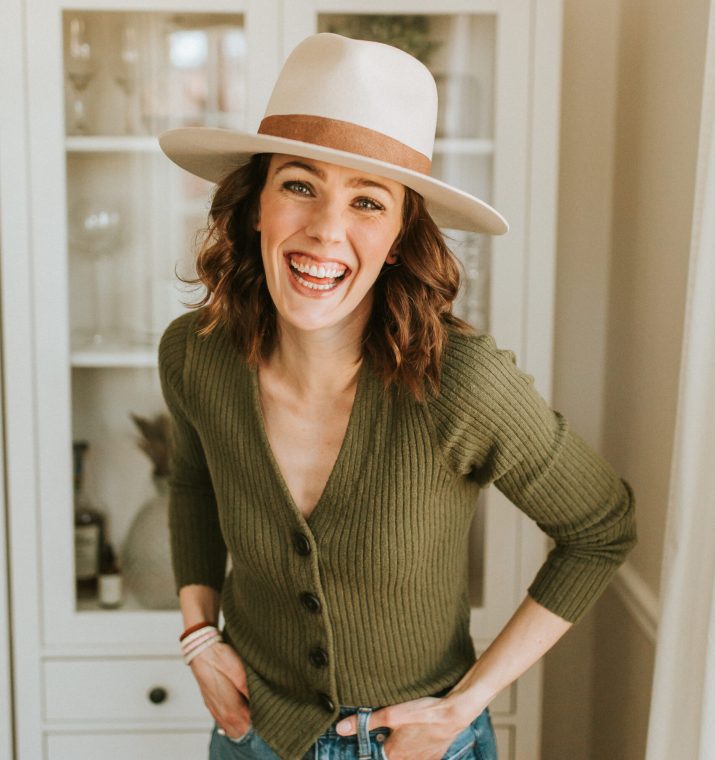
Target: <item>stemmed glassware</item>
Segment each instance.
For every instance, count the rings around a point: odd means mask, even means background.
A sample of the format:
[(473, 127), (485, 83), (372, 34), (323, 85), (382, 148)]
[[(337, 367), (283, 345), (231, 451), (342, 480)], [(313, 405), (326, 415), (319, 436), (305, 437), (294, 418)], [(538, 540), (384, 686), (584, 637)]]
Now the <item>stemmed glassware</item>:
[(124, 92), (126, 96), (125, 124), (124, 129), (125, 134), (139, 134), (143, 132), (144, 126), (138, 95), (141, 76), (140, 68), (141, 58), (136, 27), (127, 24), (122, 30), (119, 54), (116, 63), (115, 80)]
[(78, 344), (96, 348), (103, 346), (119, 337), (111, 323), (112, 289), (115, 284), (111, 269), (112, 260), (118, 253), (122, 230), (123, 216), (120, 206), (110, 199), (93, 197), (79, 199), (70, 209), (70, 243), (73, 250), (91, 259), (93, 269), (91, 325), (88, 330), (76, 333), (75, 337)]
[(85, 20), (78, 15), (70, 19), (69, 34), (69, 45), (66, 66), (67, 75), (72, 85), (73, 93), (71, 108), (71, 119), (69, 132), (73, 134), (86, 134), (88, 130), (86, 110), (84, 100), (84, 93), (91, 80), (96, 72), (96, 61), (88, 35)]

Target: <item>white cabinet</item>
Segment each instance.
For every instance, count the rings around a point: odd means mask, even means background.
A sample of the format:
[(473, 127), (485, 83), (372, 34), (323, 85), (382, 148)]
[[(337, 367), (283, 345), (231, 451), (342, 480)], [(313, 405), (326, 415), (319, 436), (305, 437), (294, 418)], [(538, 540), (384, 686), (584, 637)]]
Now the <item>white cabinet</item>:
[(48, 722), (69, 721), (96, 721), (137, 722), (158, 719), (170, 721), (199, 720), (205, 717), (205, 708), (190, 671), (185, 667), (181, 667), (175, 658), (90, 658), (67, 660), (49, 658), (42, 664), (45, 689), (45, 715)]
[(182, 730), (163, 732), (138, 730), (132, 733), (49, 733), (47, 737), (45, 757), (49, 760), (78, 760), (78, 758), (102, 758), (106, 760), (157, 760), (163, 758), (178, 760), (208, 757), (208, 732), (193, 732)]
[[(156, 343), (165, 324), (198, 294), (180, 286), (174, 274), (192, 276), (192, 240), (207, 218), (209, 185), (182, 173), (161, 154), (154, 136), (165, 127), (199, 123), (256, 130), (281, 61), (302, 38), (319, 30), (389, 40), (419, 54), (435, 74), (441, 99), (433, 174), (492, 202), (512, 224), (508, 236), (497, 238), (447, 231), (464, 266), (464, 290), (456, 306), (459, 314), (512, 350), (548, 399), (550, 384), (560, 26), (560, 0), (445, 0), (437, 6), (425, 0), (213, 0), (155, 0), (148, 11), (139, 3), (91, 0), (68, 4), (55, 0), (13, 0), (25, 14), (25, 27), (13, 20), (2, 36), (25, 35), (11, 47), (17, 71), (26, 71), (24, 87), (2, 83), (2, 102), (22, 106), (3, 133), (3, 150), (13, 153), (3, 170), (1, 191), (3, 272), (14, 277), (3, 285), (5, 368), (17, 747), (21, 760), (101, 756), (111, 758), (192, 758), (205, 756), (210, 721), (190, 674), (177, 657), (178, 611), (148, 608), (131, 588), (119, 609), (104, 610), (93, 599), (77, 599), (74, 572), (72, 441), (88, 441), (85, 488), (106, 515), (106, 535), (123, 559), (123, 546), (137, 511), (153, 494), (150, 462), (138, 447), (130, 412), (149, 418), (164, 409), (156, 371)], [(545, 555), (546, 539), (494, 489), (488, 490), (477, 507), (472, 533), (472, 632), (478, 652), (483, 650), (511, 615)], [(532, 760), (538, 758), (540, 669), (537, 664), (490, 705), (503, 759)]]

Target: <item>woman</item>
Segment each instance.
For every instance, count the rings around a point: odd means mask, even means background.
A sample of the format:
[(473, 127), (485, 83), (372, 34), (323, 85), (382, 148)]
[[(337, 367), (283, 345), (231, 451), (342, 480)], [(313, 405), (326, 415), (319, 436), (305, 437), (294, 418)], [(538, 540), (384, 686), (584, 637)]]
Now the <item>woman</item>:
[[(284, 64), (258, 135), (201, 128), (174, 129), (160, 136), (162, 149), (181, 167), (218, 183), (211, 207), (212, 226), (197, 261), (198, 278), (208, 288), (199, 308), (172, 321), (158, 347), (160, 379), (174, 429), (170, 515), (174, 568), (185, 627), (181, 647), (215, 722), (210, 758), (386, 758), (390, 760), (491, 759), (497, 754), (488, 706), (493, 697), (539, 659), (594, 602), (636, 540), (633, 492), (533, 389), (533, 378), (517, 369), (515, 356), (450, 313), (459, 282), (457, 265), (437, 225), (502, 235), (508, 226), (488, 204), (428, 177), (436, 120), (436, 89), (430, 73), (414, 58), (389, 46), (324, 33), (304, 39)], [(477, 661), (469, 631), (467, 537), (478, 490), (492, 482), (557, 542), (511, 620)], [(225, 616), (224, 632), (217, 631), (219, 608)]]

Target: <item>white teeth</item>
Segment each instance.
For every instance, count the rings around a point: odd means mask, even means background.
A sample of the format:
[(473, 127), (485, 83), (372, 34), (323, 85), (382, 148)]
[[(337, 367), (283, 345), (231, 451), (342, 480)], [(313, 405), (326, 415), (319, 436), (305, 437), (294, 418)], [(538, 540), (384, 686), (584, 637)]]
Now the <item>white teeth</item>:
[(339, 281), (331, 284), (322, 284), (312, 283), (307, 281), (302, 278), (296, 273), (294, 272), (296, 279), (303, 285), (310, 289), (317, 290), (326, 290), (333, 289), (339, 285)]
[(310, 274), (311, 276), (318, 277), (335, 278), (343, 274), (345, 270), (337, 267), (328, 265), (329, 266), (322, 265), (318, 266), (314, 264), (308, 265), (296, 262), (291, 258), (289, 258), (289, 263), (292, 268), (297, 271)]

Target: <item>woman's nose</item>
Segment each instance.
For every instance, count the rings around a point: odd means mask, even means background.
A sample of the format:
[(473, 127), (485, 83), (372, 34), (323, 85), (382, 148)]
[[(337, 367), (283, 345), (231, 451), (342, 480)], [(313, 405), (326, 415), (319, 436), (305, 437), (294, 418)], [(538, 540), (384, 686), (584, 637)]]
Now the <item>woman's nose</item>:
[(332, 243), (341, 242), (345, 239), (345, 221), (339, 204), (327, 202), (314, 203), (305, 231), (308, 235), (317, 239), (322, 243), (327, 245)]

